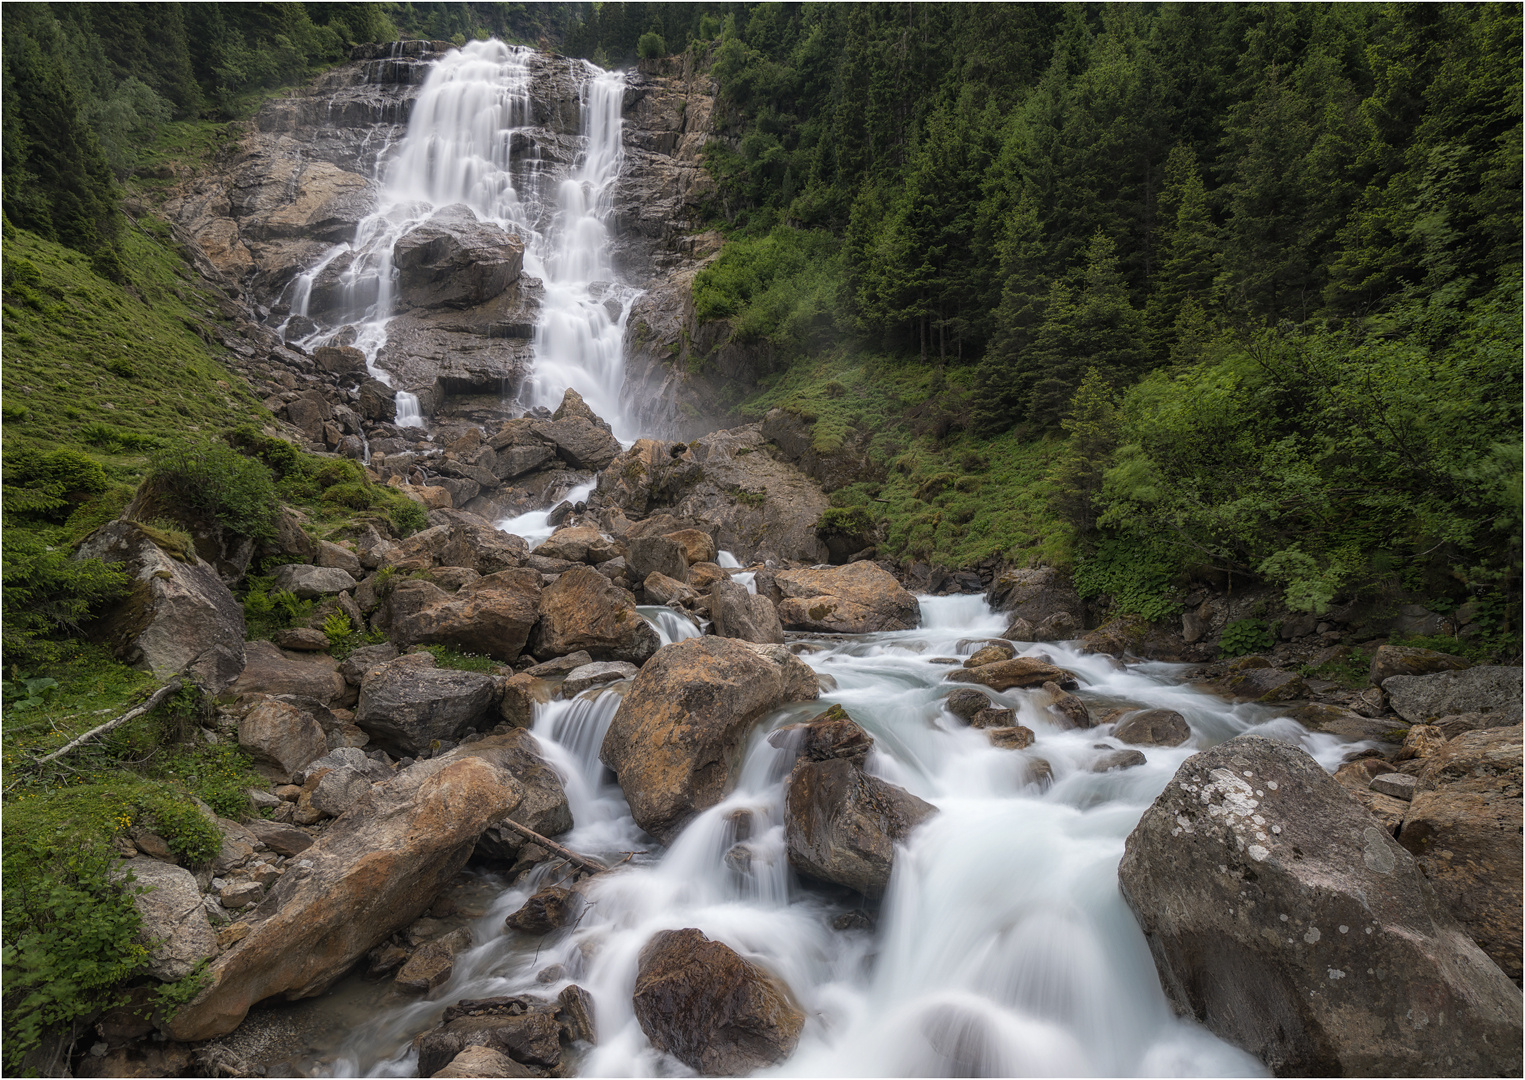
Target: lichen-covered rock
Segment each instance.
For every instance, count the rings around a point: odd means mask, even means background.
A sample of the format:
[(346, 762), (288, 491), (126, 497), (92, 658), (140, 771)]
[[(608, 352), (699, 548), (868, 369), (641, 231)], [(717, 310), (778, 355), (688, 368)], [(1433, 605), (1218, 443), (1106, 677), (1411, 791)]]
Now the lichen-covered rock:
[(1129, 837), (1119, 871), (1121, 889), (1140, 922), (1170, 1000), (1217, 1034), (1254, 1054), (1279, 1075), (1517, 1075), (1521, 1068), (1522, 1003), (1519, 991), (1444, 909), (1412, 857), (1303, 750), (1256, 736), (1242, 736), (1187, 759)]
[(600, 759), (615, 772), (638, 825), (667, 842), (696, 814), (718, 802), (729, 789), (732, 773), (753, 724), (767, 713), (788, 702), (813, 699), (818, 692), (812, 671), (779, 645), (774, 657), (733, 639), (700, 636), (662, 647), (646, 664), (629, 688), (602, 744)]
[(660, 647), (660, 637), (652, 626), (637, 612), (633, 596), (593, 568), (582, 566), (564, 572), (542, 592), (540, 600), (541, 616), (532, 640), (534, 656), (543, 660), (581, 650), (597, 660), (622, 660), (638, 664), (644, 663)]
[(1386, 679), (1397, 675), (1418, 676), (1443, 671), (1464, 669), (1471, 666), (1470, 662), (1459, 657), (1434, 650), (1390, 645), (1382, 645), (1376, 649), (1369, 670), (1370, 682), (1375, 686), (1381, 686)]
[(660, 932), (641, 950), (632, 1003), (638, 1022), (652, 1044), (703, 1075), (741, 1075), (781, 1062), (795, 1049), (805, 1018), (786, 987), (775, 977), (722, 943), (712, 941), (696, 928)]
[(780, 620), (787, 629), (856, 634), (884, 631), (914, 629), (920, 625), (921, 613), (916, 598), (902, 588), (893, 576), (872, 562), (864, 561), (837, 567), (783, 571), (775, 576), (776, 585), (784, 598), (777, 608)]
[(937, 809), (897, 786), (863, 772), (854, 760), (835, 758), (819, 761), (801, 760), (790, 776), (786, 806), (785, 841), (790, 863), (800, 874), (857, 890), (870, 898), (882, 896), (892, 871), (896, 844), (902, 842), (917, 825)]
[(1434, 718), (1472, 712), (1495, 712), (1512, 708), (1518, 710), (1525, 688), (1522, 684), (1522, 667), (1476, 666), (1469, 669), (1414, 676), (1398, 675), (1389, 677), (1382, 685), (1393, 710), (1410, 723), (1422, 723)]
[(433, 667), (431, 656), (426, 653), (403, 658), (367, 671), (361, 687), (355, 722), (376, 744), (398, 756), (417, 756), (442, 740), (455, 740), (468, 731), (494, 725), (500, 689), (491, 675)]
[(119, 871), (131, 873), (134, 880), (128, 887), (130, 892), (139, 888), (147, 891), (133, 893), (133, 904), (142, 920), (138, 939), (149, 948), (147, 970), (151, 976), (166, 982), (180, 979), (189, 974), (202, 961), (216, 955), (218, 947), (217, 936), (210, 925), (195, 876), (189, 870), (151, 858), (142, 856), (122, 862)]
[(1184, 717), (1172, 710), (1160, 709), (1148, 709), (1127, 714), (1118, 724), (1113, 735), (1120, 741), (1134, 745), (1179, 746), (1191, 737), (1191, 730)]

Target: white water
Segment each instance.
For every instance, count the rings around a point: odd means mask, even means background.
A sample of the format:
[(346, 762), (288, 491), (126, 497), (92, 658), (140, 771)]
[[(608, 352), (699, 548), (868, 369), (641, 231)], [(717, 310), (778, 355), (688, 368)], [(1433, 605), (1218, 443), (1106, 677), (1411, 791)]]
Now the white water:
[[(1050, 723), (1041, 692), (1016, 690), (994, 696), (1038, 735), (1030, 752), (996, 749), (941, 708), (949, 667), (934, 660), (966, 654), (1003, 626), (979, 597), (922, 597), (923, 630), (820, 640), (801, 658), (837, 680), (837, 690), (762, 720), (749, 741), (732, 795), (700, 816), (665, 850), (642, 834), (597, 755), (624, 684), (537, 707), (534, 731), (566, 785), (576, 828), (560, 840), (573, 849), (629, 864), (593, 884), (588, 911), (577, 925), (536, 942), (504, 931), (502, 922), (539, 884), (530, 880), (508, 889), (475, 928), (479, 942), (449, 982), (420, 1002), (379, 1017), (351, 1034), (337, 1061), (340, 1075), (412, 1075), (411, 1036), (435, 1023), (446, 1005), (462, 998), (514, 993), (552, 994), (574, 981), (595, 995), (600, 1041), (576, 1065), (581, 1075), (690, 1075), (684, 1066), (652, 1049), (635, 1020), (630, 1000), (640, 948), (659, 930), (693, 926), (766, 967), (787, 983), (808, 1016), (798, 1049), (773, 1073), (798, 1076), (935, 1075), (1264, 1075), (1259, 1062), (1171, 1013), (1140, 930), (1117, 890), (1116, 870), (1126, 836), (1186, 756), (1246, 730), (1299, 743), (1328, 767), (1349, 749), (1256, 706), (1235, 706), (1172, 681), (1178, 669), (1160, 663), (1117, 670), (1108, 658), (1078, 654), (1066, 645), (1026, 646), (1075, 672), (1093, 714), (1121, 704), (1177, 709), (1190, 723), (1194, 737), (1181, 748), (1146, 748), (1147, 765), (1119, 772), (1090, 773), (1106, 730), (1064, 731)], [(900, 851), (875, 932), (832, 930), (830, 920), (853, 906), (845, 897), (801, 885), (787, 865), (783, 838), (783, 799), (793, 754), (767, 744), (768, 730), (818, 713), (838, 702), (877, 740), (865, 767), (939, 807)], [(744, 874), (726, 864), (738, 809), (753, 814), (752, 870)], [(1052, 785), (1031, 783), (1027, 762), (1039, 755), (1052, 766)], [(535, 976), (552, 964), (563, 965), (564, 976), (544, 985)]]
[[(632, 439), (620, 401), (624, 323), (637, 292), (618, 282), (609, 261), (606, 219), (613, 185), (623, 159), (621, 111), (624, 77), (580, 61), (568, 61), (570, 74), (580, 83), (585, 145), (575, 164), (563, 174), (537, 158), (533, 140), (520, 135), (532, 126), (530, 50), (493, 41), (472, 42), (435, 62), (414, 105), (406, 134), (390, 160), (377, 162), (383, 176), (377, 210), (359, 224), (353, 243), (337, 245), (290, 286), (292, 316), (308, 316), (313, 283), (337, 258), (354, 256), (341, 277), (343, 301), (301, 345), (309, 347), (330, 343), (348, 328), (373, 377), (395, 387), (394, 377), (377, 364), (392, 316), (396, 277), (393, 255), (396, 242), (442, 207), (463, 203), (482, 221), (494, 223), (525, 240), (523, 274), (543, 280), (544, 302), (535, 330), (533, 375), (519, 393), (523, 404), (556, 407), (567, 388), (575, 388), (625, 443)], [(397, 426), (425, 426), (417, 395), (401, 389), (397, 396)]]

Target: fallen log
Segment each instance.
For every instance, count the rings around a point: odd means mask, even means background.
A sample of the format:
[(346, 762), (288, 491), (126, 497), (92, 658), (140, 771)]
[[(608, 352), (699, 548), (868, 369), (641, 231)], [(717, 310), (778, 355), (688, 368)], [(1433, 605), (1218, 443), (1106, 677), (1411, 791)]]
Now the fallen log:
[(554, 842), (512, 819), (504, 819), (496, 824), (508, 827), (519, 833), (534, 843), (561, 857), (573, 865), (595, 874), (606, 871), (610, 868), (597, 860), (576, 853), (565, 847)]
[(181, 681), (177, 676), (157, 690), (147, 700), (123, 714), (82, 734), (58, 750), (38, 759), (38, 764), (45, 764), (61, 757), (90, 739), (107, 732), (131, 720), (150, 712), (166, 698), (180, 689)]

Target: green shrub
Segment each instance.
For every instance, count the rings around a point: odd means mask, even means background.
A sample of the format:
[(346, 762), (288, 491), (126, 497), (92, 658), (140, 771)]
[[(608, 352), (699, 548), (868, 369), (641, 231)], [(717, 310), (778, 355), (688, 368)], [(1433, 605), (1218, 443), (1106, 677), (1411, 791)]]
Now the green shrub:
[(7, 515), (14, 514), (61, 523), (77, 505), (108, 488), (108, 480), (101, 466), (82, 451), (67, 448), (48, 450), (29, 444), (12, 444), (6, 448), (4, 464), (3, 508)]
[(1221, 656), (1227, 658), (1262, 652), (1271, 648), (1276, 643), (1270, 628), (1263, 620), (1250, 618), (1238, 620), (1226, 625), (1220, 637), (1219, 647)]
[(257, 541), (273, 537), (277, 505), (275, 491), (269, 469), (218, 441), (177, 442), (155, 456), (150, 476), (169, 497), (186, 507), (210, 518), (224, 528)]
[(654, 32), (647, 32), (640, 36), (637, 43), (637, 54), (642, 59), (656, 59), (666, 55), (667, 49), (664, 39), (658, 34)]
[(1111, 596), (1116, 613), (1139, 615), (1154, 621), (1168, 618), (1180, 612), (1180, 599), (1171, 582), (1178, 571), (1167, 555), (1148, 544), (1114, 538), (1100, 542), (1093, 551), (1077, 561), (1073, 581), (1080, 596), (1086, 600), (1101, 595)]
[(56, 657), (56, 646), (48, 639), (74, 631), (100, 607), (127, 594), (131, 582), (125, 572), (98, 559), (74, 560), (61, 542), (50, 545), (48, 532), (6, 527), (3, 532), (5, 557), (0, 564), (0, 601), (4, 617), (0, 632), (6, 665), (33, 665)]
[(82, 441), (112, 453), (120, 453), (126, 451), (140, 451), (156, 448), (162, 441), (157, 437), (137, 432), (125, 431), (100, 422), (93, 422), (80, 429), (78, 436)]

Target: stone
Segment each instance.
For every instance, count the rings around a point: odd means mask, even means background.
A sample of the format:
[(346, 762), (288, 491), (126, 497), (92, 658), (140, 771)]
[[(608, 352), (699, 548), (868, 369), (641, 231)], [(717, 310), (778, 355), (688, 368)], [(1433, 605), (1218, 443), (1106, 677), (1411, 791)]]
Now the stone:
[(471, 308), (498, 297), (520, 277), (524, 246), (522, 239), (493, 223), (480, 221), (467, 205), (453, 203), (434, 212), (429, 219), (405, 233), (395, 243), (393, 258), (397, 271), (397, 296), (407, 306), (430, 308)]
[(943, 704), (946, 709), (966, 722), (981, 711), (991, 707), (991, 699), (980, 691), (969, 688), (963, 688), (952, 691), (944, 700)]
[(1470, 662), (1458, 657), (1434, 650), (1390, 645), (1382, 645), (1375, 650), (1369, 671), (1370, 681), (1373, 686), (1381, 686), (1387, 678), (1399, 675), (1410, 676), (1420, 676), (1442, 671), (1466, 669), (1471, 666)]
[(1170, 1001), (1216, 1034), (1256, 1056), (1278, 1075), (1415, 1075), (1440, 1071), (1461, 1075), (1516, 1075), (1521, 1069), (1521, 998), (1518, 990), (1442, 908), (1413, 858), (1306, 753), (1294, 746), (1247, 734), (1188, 758), (1128, 838), (1118, 881), (1142, 928)]
[(720, 942), (712, 941), (700, 931), (693, 928), (658, 932), (641, 950), (633, 996), (635, 1016), (651, 1044), (703, 1075), (742, 1075), (787, 1059), (796, 1046), (805, 1019), (786, 986), (773, 975)]
[(1035, 738), (1034, 732), (1025, 726), (1013, 725), (1012, 726), (992, 727), (986, 729), (986, 735), (991, 744), (997, 748), (1019, 750), (1025, 749), (1033, 745)]
[[(1078, 615), (1084, 611), (1081, 599), (1066, 575), (1053, 567), (1039, 567), (1032, 569), (1016, 569), (1005, 572), (993, 583), (986, 597), (992, 609), (1013, 619), (1021, 619), (1035, 627), (1058, 613), (1068, 614), (1079, 625)], [(1038, 640), (1033, 637), (1013, 640)]]
[(1031, 623), (1026, 619), (1019, 617), (1012, 620), (1003, 633), (1003, 638), (1015, 642), (1031, 642), (1035, 640), (1035, 631)]
[(1522, 976), (1522, 881), (1525, 877), (1520, 838), (1525, 821), (1522, 817), (1522, 727), (1517, 725), (1461, 733), (1424, 762), (1398, 841), (1409, 852), (1446, 907), (1479, 946), (1518, 985)]
[(259, 819), (252, 819), (246, 827), (259, 839), (262, 844), (278, 855), (289, 857), (297, 856), (313, 844), (313, 836), (290, 825)]
[(390, 601), (392, 639), (401, 647), (417, 644), (442, 644), (509, 663), (521, 654), (538, 619), (542, 592), (540, 574), (530, 569), (508, 569), (482, 576), (463, 585), (453, 595), (426, 581), (402, 581), (394, 588)]
[(322, 727), (314, 717), (293, 705), (282, 701), (268, 700), (254, 706), (238, 723), (238, 742), (277, 782), (286, 783), (309, 764), (327, 752), (327, 742)]
[(653, 627), (635, 609), (634, 597), (591, 567), (577, 567), (563, 573), (541, 593), (541, 618), (532, 638), (534, 656), (541, 661), (576, 651), (584, 651), (596, 660), (622, 660), (638, 664), (645, 663), (660, 646), (660, 638)]
[(1447, 738), (1442, 729), (1437, 726), (1421, 724), (1416, 724), (1409, 728), (1394, 759), (1399, 762), (1418, 758), (1427, 758), (1434, 755), (1445, 745)]
[(1039, 686), (1049, 681), (1064, 688), (1078, 685), (1072, 674), (1044, 660), (1028, 657), (1016, 657), (1012, 659), (985, 664), (977, 668), (962, 668), (951, 671), (946, 677), (948, 681), (978, 683), (998, 693), (1009, 689)]
[(389, 641), (378, 644), (360, 647), (351, 652), (340, 664), (338, 670), (346, 682), (353, 686), (358, 687), (367, 671), (397, 658), (400, 652), (396, 645)]
[(620, 444), (607, 429), (581, 417), (569, 417), (561, 420), (532, 422), (532, 429), (535, 434), (555, 447), (557, 455), (572, 469), (584, 472), (598, 472), (609, 466), (621, 452)]
[[(574, 823), (567, 795), (557, 771), (545, 761), (539, 742), (528, 730), (514, 729), (499, 735), (494, 735), (459, 749), (456, 754), (489, 753), (515, 778), (523, 793), (521, 801), (508, 818), (547, 838), (554, 838), (571, 830)], [(512, 867), (527, 845), (525, 836), (496, 821), (484, 831), (477, 843), (476, 857)]]
[(1319, 703), (1313, 703), (1298, 707), (1288, 714), (1309, 730), (1335, 735), (1344, 741), (1353, 742), (1371, 740), (1389, 743), (1401, 743), (1407, 731), (1407, 725), (1391, 717), (1370, 718), (1347, 708)]
[(141, 856), (120, 863), (118, 873), (130, 874), (134, 880), (128, 885), (129, 893), (138, 887), (148, 890), (132, 895), (132, 902), (141, 919), (137, 940), (148, 948), (147, 973), (164, 982), (177, 980), (189, 974), (202, 961), (216, 955), (218, 948), (217, 937), (210, 924), (195, 877), (189, 870), (150, 858)]
[(362, 683), (354, 722), (380, 747), (397, 756), (418, 756), (442, 740), (457, 740), (468, 731), (492, 726), (500, 692), (491, 675), (432, 667), (417, 663), (405, 663), (406, 657), (370, 670)]
[(425, 994), (446, 982), (454, 971), (454, 960), (457, 954), (472, 944), (470, 928), (463, 927), (422, 945), (411, 954), (395, 976), (394, 983), (399, 989)]
[(625, 557), (630, 573), (638, 580), (643, 581), (652, 574), (659, 574), (680, 583), (686, 583), (688, 564), (682, 545), (664, 536), (643, 536), (627, 540)]
[(1065, 691), (1057, 682), (1046, 682), (1041, 685), (1043, 690), (1051, 698), (1049, 709), (1050, 716), (1054, 717), (1056, 725), (1063, 729), (1090, 728), (1096, 723), (1084, 703), (1077, 697)]
[(572, 889), (552, 886), (541, 889), (531, 895), (519, 909), (507, 917), (505, 924), (508, 928), (528, 935), (541, 936), (566, 925), (575, 918)]
[(327, 636), (320, 630), (298, 627), (280, 629), (271, 638), (277, 648), (311, 652), (327, 652), (331, 646)]
[(769, 744), (780, 749), (793, 749), (803, 760), (820, 761), (840, 758), (854, 761), (861, 764), (875, 741), (852, 719), (841, 705), (834, 705), (808, 722), (786, 725), (775, 730), (768, 735)]
[(580, 650), (563, 656), (556, 657), (525, 669), (522, 674), (537, 679), (545, 679), (566, 674), (593, 661), (589, 653)]
[(547, 1076), (547, 1069), (555, 1069), (561, 1062), (559, 1009), (557, 1005), (526, 996), (462, 1000), (446, 1008), (439, 1026), (413, 1040), (419, 1054), (419, 1075), (434, 1075), (469, 1047), (485, 1047), (512, 1061), (522, 1070), (509, 1074), (515, 1076)]
[(255, 911), (262, 918), (244, 940), (211, 964), (207, 986), (163, 1026), (176, 1041), (202, 1041), (234, 1030), (254, 1003), (279, 994), (292, 1001), (322, 993), (342, 977), (366, 952), (400, 929), (413, 923), (463, 867), (479, 835), (490, 824), (517, 808), (523, 790), (489, 750), (472, 756), (442, 756), (399, 772), (389, 784), (375, 786), (355, 807), (328, 827), (321, 840), (301, 854)]
[(1296, 673), (1268, 667), (1256, 667), (1231, 673), (1225, 680), (1225, 685), (1234, 696), (1263, 703), (1278, 703), (1302, 699), (1309, 696), (1308, 688), (1301, 677)]
[(252, 880), (245, 880), (230, 883), (222, 888), (219, 893), (219, 898), (223, 906), (230, 910), (239, 910), (257, 903), (263, 898), (264, 890), (260, 883)]
[(371, 789), (372, 779), (366, 772), (349, 767), (328, 770), (308, 795), (308, 804), (322, 815), (330, 817), (339, 817)]
[(709, 589), (710, 609), (715, 635), (759, 643), (783, 643), (785, 639), (783, 627), (774, 604), (768, 597), (750, 592), (742, 585), (728, 578), (713, 581)]
[(499, 715), (503, 721), (513, 727), (529, 729), (533, 724), (535, 702), (545, 700), (540, 689), (540, 682), (525, 671), (505, 679), (500, 687), (502, 695), (499, 706)]
[(1061, 610), (1044, 619), (1033, 628), (1031, 640), (1038, 642), (1054, 642), (1071, 640), (1079, 636), (1082, 626), (1079, 619), (1069, 611)]
[(243, 610), (213, 566), (189, 551), (183, 561), (165, 552), (134, 522), (116, 519), (90, 534), (74, 556), (79, 559), (97, 558), (107, 564), (120, 566), (131, 579), (127, 598), (108, 605), (90, 628), (91, 634), (105, 641), (119, 659), (133, 666), (151, 671), (161, 681), (182, 674), (212, 695), (221, 692), (240, 675), (245, 665)]
[(991, 707), (980, 710), (969, 717), (969, 725), (974, 728), (981, 729), (1015, 726), (1016, 722), (1016, 714), (1012, 709)]
[(1115, 739), (1132, 745), (1173, 747), (1181, 745), (1191, 738), (1191, 729), (1183, 716), (1174, 710), (1150, 709), (1129, 713), (1119, 722), (1113, 733)]
[(1417, 676), (1392, 676), (1381, 685), (1394, 711), (1410, 723), (1420, 723), (1432, 718), (1471, 712), (1492, 712), (1508, 708), (1518, 708), (1525, 691), (1522, 681), (1522, 667), (1476, 666), (1468, 669)]
[(698, 591), (686, 584), (669, 577), (659, 572), (653, 571), (641, 583), (646, 602), (650, 604), (668, 606), (676, 604), (690, 604), (699, 597)]
[(276, 567), (271, 571), (274, 589), (290, 591), (300, 599), (318, 599), (353, 590), (358, 583), (354, 577), (344, 570), (338, 568), (301, 564), (290, 564)]
[(786, 629), (833, 633), (857, 634), (918, 628), (921, 622), (920, 608), (916, 598), (902, 588), (893, 576), (872, 562), (865, 561), (827, 568), (782, 571), (775, 576), (775, 584), (784, 598), (778, 606), (779, 619)]
[(664, 534), (664, 538), (678, 543), (683, 551), (687, 564), (691, 567), (696, 564), (714, 564), (718, 554), (714, 540), (710, 533), (701, 529), (690, 528), (679, 530)]
[(1136, 767), (1147, 763), (1147, 759), (1142, 752), (1135, 750), (1108, 750), (1089, 764), (1088, 771), (1095, 773), (1102, 773)]
[(640, 669), (631, 663), (620, 661), (607, 661), (586, 664), (568, 673), (561, 686), (562, 698), (571, 698), (591, 687), (617, 681), (634, 678)]
[(315, 560), (317, 566), (341, 569), (357, 580), (362, 576), (363, 570), (359, 556), (348, 548), (328, 541), (320, 541), (318, 544), (319, 550)]
[(608, 558), (609, 545), (597, 527), (589, 524), (562, 526), (535, 549), (536, 553), (544, 557), (576, 562), (592, 561), (589, 557), (590, 546), (604, 554)]
[(966, 668), (975, 668), (983, 665), (1012, 659), (1015, 655), (1015, 648), (1008, 645), (989, 644), (981, 648), (964, 660), (962, 666)]
[(873, 899), (883, 895), (893, 866), (896, 845), (936, 808), (901, 788), (863, 772), (854, 761), (838, 758), (821, 761), (800, 760), (791, 774), (786, 801), (785, 842), (790, 863), (801, 875), (849, 887)]
[(611, 723), (600, 751), (600, 759), (616, 773), (637, 824), (666, 843), (694, 816), (716, 803), (730, 790), (731, 778), (754, 722), (787, 702), (815, 699), (818, 685), (809, 667), (781, 646), (749, 646), (733, 639), (702, 637), (682, 640), (658, 650), (633, 681)]
[(453, 1058), (448, 1065), (431, 1075), (436, 1078), (509, 1078), (532, 1077), (538, 1074), (507, 1056), (485, 1045), (469, 1045)]
[(1411, 801), (1417, 785), (1417, 778), (1399, 773), (1382, 773), (1371, 778), (1370, 789), (1375, 792), (1405, 801)]

